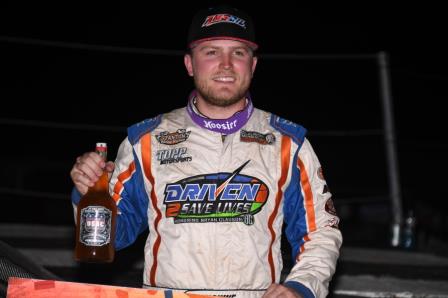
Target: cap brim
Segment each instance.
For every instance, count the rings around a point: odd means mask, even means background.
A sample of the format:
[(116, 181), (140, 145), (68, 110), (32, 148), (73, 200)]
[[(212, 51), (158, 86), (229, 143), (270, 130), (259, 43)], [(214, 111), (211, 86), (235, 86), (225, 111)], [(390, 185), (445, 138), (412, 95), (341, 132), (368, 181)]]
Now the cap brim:
[(195, 47), (200, 43), (205, 42), (203, 41), (220, 40), (233, 40), (241, 42), (246, 44), (247, 45), (254, 51), (258, 49), (258, 45), (256, 43), (249, 41), (245, 39), (238, 38), (229, 36), (216, 36), (214, 37), (210, 37), (196, 40), (191, 42), (188, 46), (191, 49)]

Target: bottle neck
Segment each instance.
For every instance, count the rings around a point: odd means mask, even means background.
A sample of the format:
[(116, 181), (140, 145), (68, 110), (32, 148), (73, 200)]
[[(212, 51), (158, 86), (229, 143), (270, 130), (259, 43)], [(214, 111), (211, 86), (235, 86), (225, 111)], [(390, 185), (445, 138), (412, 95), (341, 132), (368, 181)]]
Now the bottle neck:
[(89, 191), (93, 191), (97, 192), (100, 191), (104, 191), (104, 190), (108, 191), (109, 185), (109, 179), (108, 174), (105, 170), (102, 175), (101, 175), (99, 179), (93, 186), (89, 188)]
[(97, 154), (100, 155), (100, 156), (103, 160), (104, 161), (108, 160), (107, 159), (107, 150), (103, 148), (97, 148), (96, 151)]
[[(98, 181), (90, 188), (89, 187), (89, 191), (91, 190), (96, 192), (99, 191), (104, 191), (104, 190), (108, 191), (108, 189), (109, 179), (107, 171), (103, 171), (103, 173), (100, 177)], [(107, 147), (103, 146), (97, 146), (96, 149), (96, 153), (101, 156), (101, 157), (105, 163), (107, 160)]]

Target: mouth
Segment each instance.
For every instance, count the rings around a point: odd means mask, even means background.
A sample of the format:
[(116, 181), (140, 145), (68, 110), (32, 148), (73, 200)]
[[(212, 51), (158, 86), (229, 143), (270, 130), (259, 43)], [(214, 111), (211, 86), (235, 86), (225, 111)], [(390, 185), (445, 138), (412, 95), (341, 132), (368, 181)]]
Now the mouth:
[(220, 83), (234, 83), (236, 80), (236, 78), (232, 76), (215, 76), (217, 77), (212, 77), (213, 81)]

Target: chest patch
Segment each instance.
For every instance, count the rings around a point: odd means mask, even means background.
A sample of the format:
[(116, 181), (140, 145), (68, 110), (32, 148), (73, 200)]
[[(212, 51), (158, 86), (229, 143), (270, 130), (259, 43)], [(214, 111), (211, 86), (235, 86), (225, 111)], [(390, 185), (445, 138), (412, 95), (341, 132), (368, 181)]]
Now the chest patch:
[(189, 162), (192, 161), (192, 157), (188, 154), (188, 148), (186, 147), (182, 147), (178, 148), (175, 148), (158, 150), (156, 153), (157, 160), (159, 161), (161, 165), (166, 165), (170, 164), (175, 163)]
[(184, 223), (227, 222), (242, 222), (248, 225), (254, 224), (254, 214), (260, 212), (267, 199), (269, 194), (269, 190), (266, 184), (256, 177), (245, 175), (240, 173), (249, 161), (248, 161), (231, 173), (213, 173), (194, 176), (183, 179), (174, 183), (170, 183), (166, 185), (164, 193), (164, 203), (166, 206), (166, 218), (172, 217), (175, 224)]
[(175, 132), (162, 131), (159, 135), (156, 135), (156, 138), (160, 144), (170, 145), (174, 145), (178, 144), (187, 140), (191, 132), (192, 131), (186, 131), (186, 129), (179, 129)]
[(262, 134), (258, 132), (252, 131), (241, 130), (240, 135), (240, 140), (243, 142), (255, 142), (263, 145), (267, 145), (274, 144), (275, 142), (275, 136), (271, 133), (266, 134)]

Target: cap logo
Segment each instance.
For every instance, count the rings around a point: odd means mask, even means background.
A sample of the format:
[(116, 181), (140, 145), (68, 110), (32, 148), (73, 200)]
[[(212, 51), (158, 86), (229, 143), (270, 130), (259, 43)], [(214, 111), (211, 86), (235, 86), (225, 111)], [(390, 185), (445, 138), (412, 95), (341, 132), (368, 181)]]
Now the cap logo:
[(215, 24), (222, 23), (230, 23), (235, 24), (245, 29), (246, 27), (246, 22), (245, 20), (230, 14), (217, 14), (213, 15), (207, 16), (205, 21), (202, 25), (201, 27), (208, 27)]

